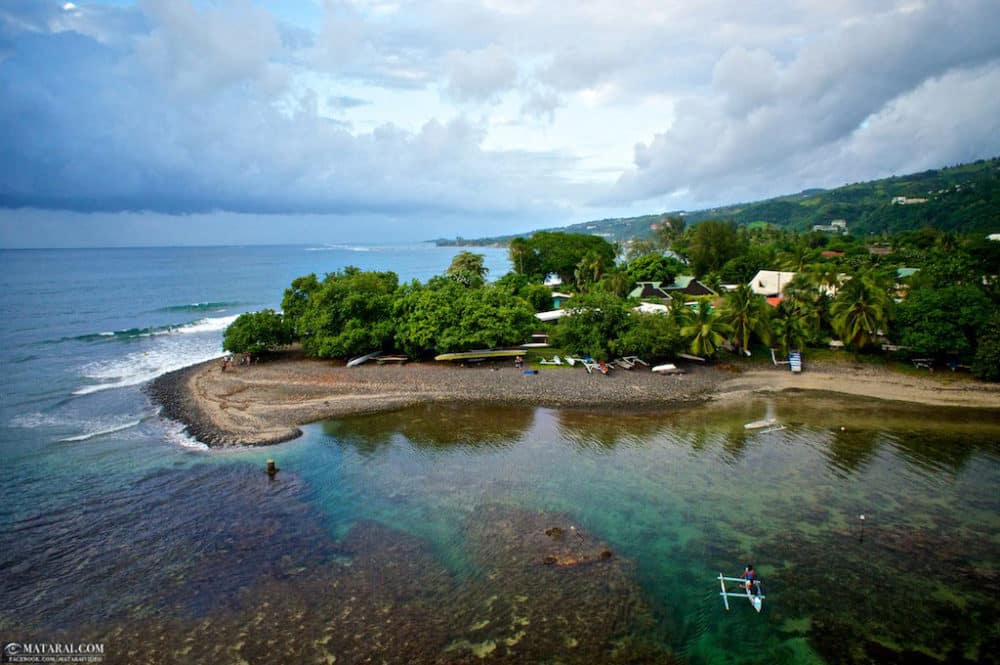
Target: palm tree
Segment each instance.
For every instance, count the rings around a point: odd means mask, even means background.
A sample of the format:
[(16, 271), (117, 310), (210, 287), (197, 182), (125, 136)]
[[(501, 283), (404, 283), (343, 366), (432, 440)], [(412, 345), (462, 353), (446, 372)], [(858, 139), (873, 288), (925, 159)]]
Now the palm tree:
[(577, 265), (574, 275), (576, 283), (581, 289), (585, 289), (586, 283), (595, 283), (599, 281), (606, 268), (605, 259), (597, 252), (591, 251), (584, 255)]
[(831, 306), (832, 321), (834, 329), (844, 343), (849, 345), (857, 352), (872, 343), (879, 333), (887, 327), (892, 301), (887, 291), (879, 286), (871, 273), (859, 273), (843, 284)]
[(805, 242), (797, 242), (790, 250), (783, 252), (779, 256), (779, 265), (782, 270), (795, 271), (801, 271), (817, 257), (817, 252), (811, 248)]
[(748, 349), (751, 335), (755, 334), (766, 342), (770, 334), (770, 330), (768, 326), (769, 307), (765, 298), (753, 292), (752, 288), (747, 284), (740, 284), (736, 289), (726, 294), (726, 304), (724, 312), (724, 321), (731, 326), (736, 345), (742, 350)]
[(692, 354), (709, 357), (713, 356), (720, 346), (725, 343), (727, 337), (731, 332), (731, 326), (723, 320), (721, 313), (713, 309), (710, 303), (706, 300), (701, 300), (688, 325), (684, 326), (681, 331), (682, 337), (690, 339), (689, 348)]
[(839, 284), (839, 274), (835, 268), (819, 264), (815, 264), (798, 273), (786, 287), (784, 293), (793, 303), (800, 316), (805, 319), (806, 326), (812, 337), (818, 337), (824, 326), (829, 324), (828, 312), (833, 288)]
[(446, 272), (449, 277), (468, 287), (479, 287), (483, 285), (488, 271), (484, 263), (485, 258), (483, 254), (478, 254), (467, 251), (462, 251), (454, 257)]
[(526, 265), (526, 260), (529, 256), (531, 252), (531, 246), (527, 239), (520, 237), (516, 237), (511, 240), (508, 247), (509, 257), (517, 274), (525, 274)]
[(773, 339), (782, 350), (783, 355), (792, 349), (802, 349), (808, 341), (809, 335), (807, 328), (807, 320), (800, 308), (788, 301), (780, 302), (775, 312), (772, 322)]

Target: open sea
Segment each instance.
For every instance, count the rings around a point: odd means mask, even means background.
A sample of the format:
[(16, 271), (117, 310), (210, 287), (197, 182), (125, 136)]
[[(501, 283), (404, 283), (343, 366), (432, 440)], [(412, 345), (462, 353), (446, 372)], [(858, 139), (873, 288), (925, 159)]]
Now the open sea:
[[(457, 249), (413, 246), (0, 250), (0, 643), (100, 643), (105, 663), (939, 663), (1000, 663), (1000, 413), (923, 407), (821, 394), (789, 393), (712, 406), (625, 412), (436, 405), (309, 425), (303, 437), (269, 448), (210, 451), (161, 417), (141, 389), (154, 376), (221, 355), (222, 330), (242, 312), (279, 307), (283, 291), (296, 276), (356, 267), (396, 271), (404, 281), (443, 273)], [(762, 613), (740, 597), (723, 607), (717, 575), (737, 575), (752, 560), (765, 581)], [(492, 278), (509, 268), (504, 250), (483, 249)], [(748, 432), (743, 423), (774, 416), (784, 429)], [(273, 481), (262, 470), (269, 456), (283, 469)]]

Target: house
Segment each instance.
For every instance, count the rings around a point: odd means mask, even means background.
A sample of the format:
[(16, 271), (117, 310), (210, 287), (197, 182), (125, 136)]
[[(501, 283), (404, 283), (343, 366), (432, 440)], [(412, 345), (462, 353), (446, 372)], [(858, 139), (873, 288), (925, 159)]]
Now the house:
[(929, 200), (926, 198), (914, 198), (903, 196), (897, 196), (892, 198), (891, 203), (894, 205), (904, 205), (921, 204), (926, 202)]
[(884, 256), (890, 255), (893, 251), (891, 247), (874, 246), (867, 249), (871, 255)]
[(561, 286), (562, 282), (561, 278), (555, 273), (549, 273), (545, 278), (543, 283), (545, 286), (552, 287)]
[(991, 241), (1000, 241), (1000, 233), (992, 233), (987, 236), (987, 239)]
[(565, 302), (572, 297), (572, 294), (561, 293), (557, 291), (553, 291), (552, 295), (553, 303), (553, 309), (560, 309)]
[(635, 288), (627, 296), (631, 298), (648, 299), (669, 299), (670, 295), (661, 287), (661, 281), (645, 281), (641, 282), (637, 282)]
[(812, 227), (813, 231), (829, 233), (836, 233), (845, 235), (849, 233), (848, 226), (846, 220), (841, 219), (832, 220), (828, 225), (817, 224)]
[(668, 293), (683, 293), (686, 295), (694, 297), (701, 296), (717, 296), (716, 292), (692, 276), (684, 275), (676, 277), (675, 281), (669, 286), (661, 287)]
[(630, 298), (651, 299), (670, 299), (673, 293), (682, 293), (689, 297), (708, 296), (716, 296), (716, 292), (699, 281), (692, 276), (684, 275), (677, 277), (671, 285), (663, 285), (660, 281), (637, 282), (635, 287), (629, 294)]
[(780, 297), (784, 288), (792, 281), (796, 274), (795, 272), (789, 272), (765, 270), (760, 270), (752, 279), (748, 284), (753, 292), (769, 298), (774, 297)]
[(823, 258), (837, 258), (845, 256), (845, 252), (841, 251), (833, 250), (826, 250), (820, 253)]

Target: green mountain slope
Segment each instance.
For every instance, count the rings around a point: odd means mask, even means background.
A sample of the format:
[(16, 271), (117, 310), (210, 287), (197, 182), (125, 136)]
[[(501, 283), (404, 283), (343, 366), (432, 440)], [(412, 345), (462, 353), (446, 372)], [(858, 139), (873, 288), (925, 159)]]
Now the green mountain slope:
[[(707, 219), (732, 220), (745, 225), (764, 223), (799, 231), (808, 231), (815, 225), (824, 225), (838, 219), (844, 219), (854, 235), (864, 235), (917, 229), (928, 226), (942, 230), (970, 233), (1000, 233), (1000, 157), (967, 164), (849, 185), (829, 190), (815, 189), (756, 202), (738, 204), (690, 212), (677, 211), (639, 217), (596, 220), (550, 230), (585, 233), (600, 235), (613, 242), (649, 236), (651, 225), (664, 216), (683, 214), (689, 225)], [(437, 244), (505, 245), (514, 235), (475, 239), (437, 240)], [(893, 203), (895, 197), (924, 200), (919, 202)]]

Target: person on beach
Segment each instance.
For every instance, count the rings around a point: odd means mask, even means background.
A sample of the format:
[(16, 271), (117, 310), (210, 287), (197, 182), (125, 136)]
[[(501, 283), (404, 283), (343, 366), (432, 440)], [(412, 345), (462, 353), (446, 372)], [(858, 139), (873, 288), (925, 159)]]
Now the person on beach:
[(746, 580), (745, 585), (745, 589), (750, 592), (756, 592), (757, 595), (760, 595), (759, 580), (757, 573), (752, 564), (747, 563), (744, 571), (739, 577)]
[(523, 367), (523, 360), (521, 356), (516, 356), (514, 362), (514, 364), (515, 368), (520, 369)]

